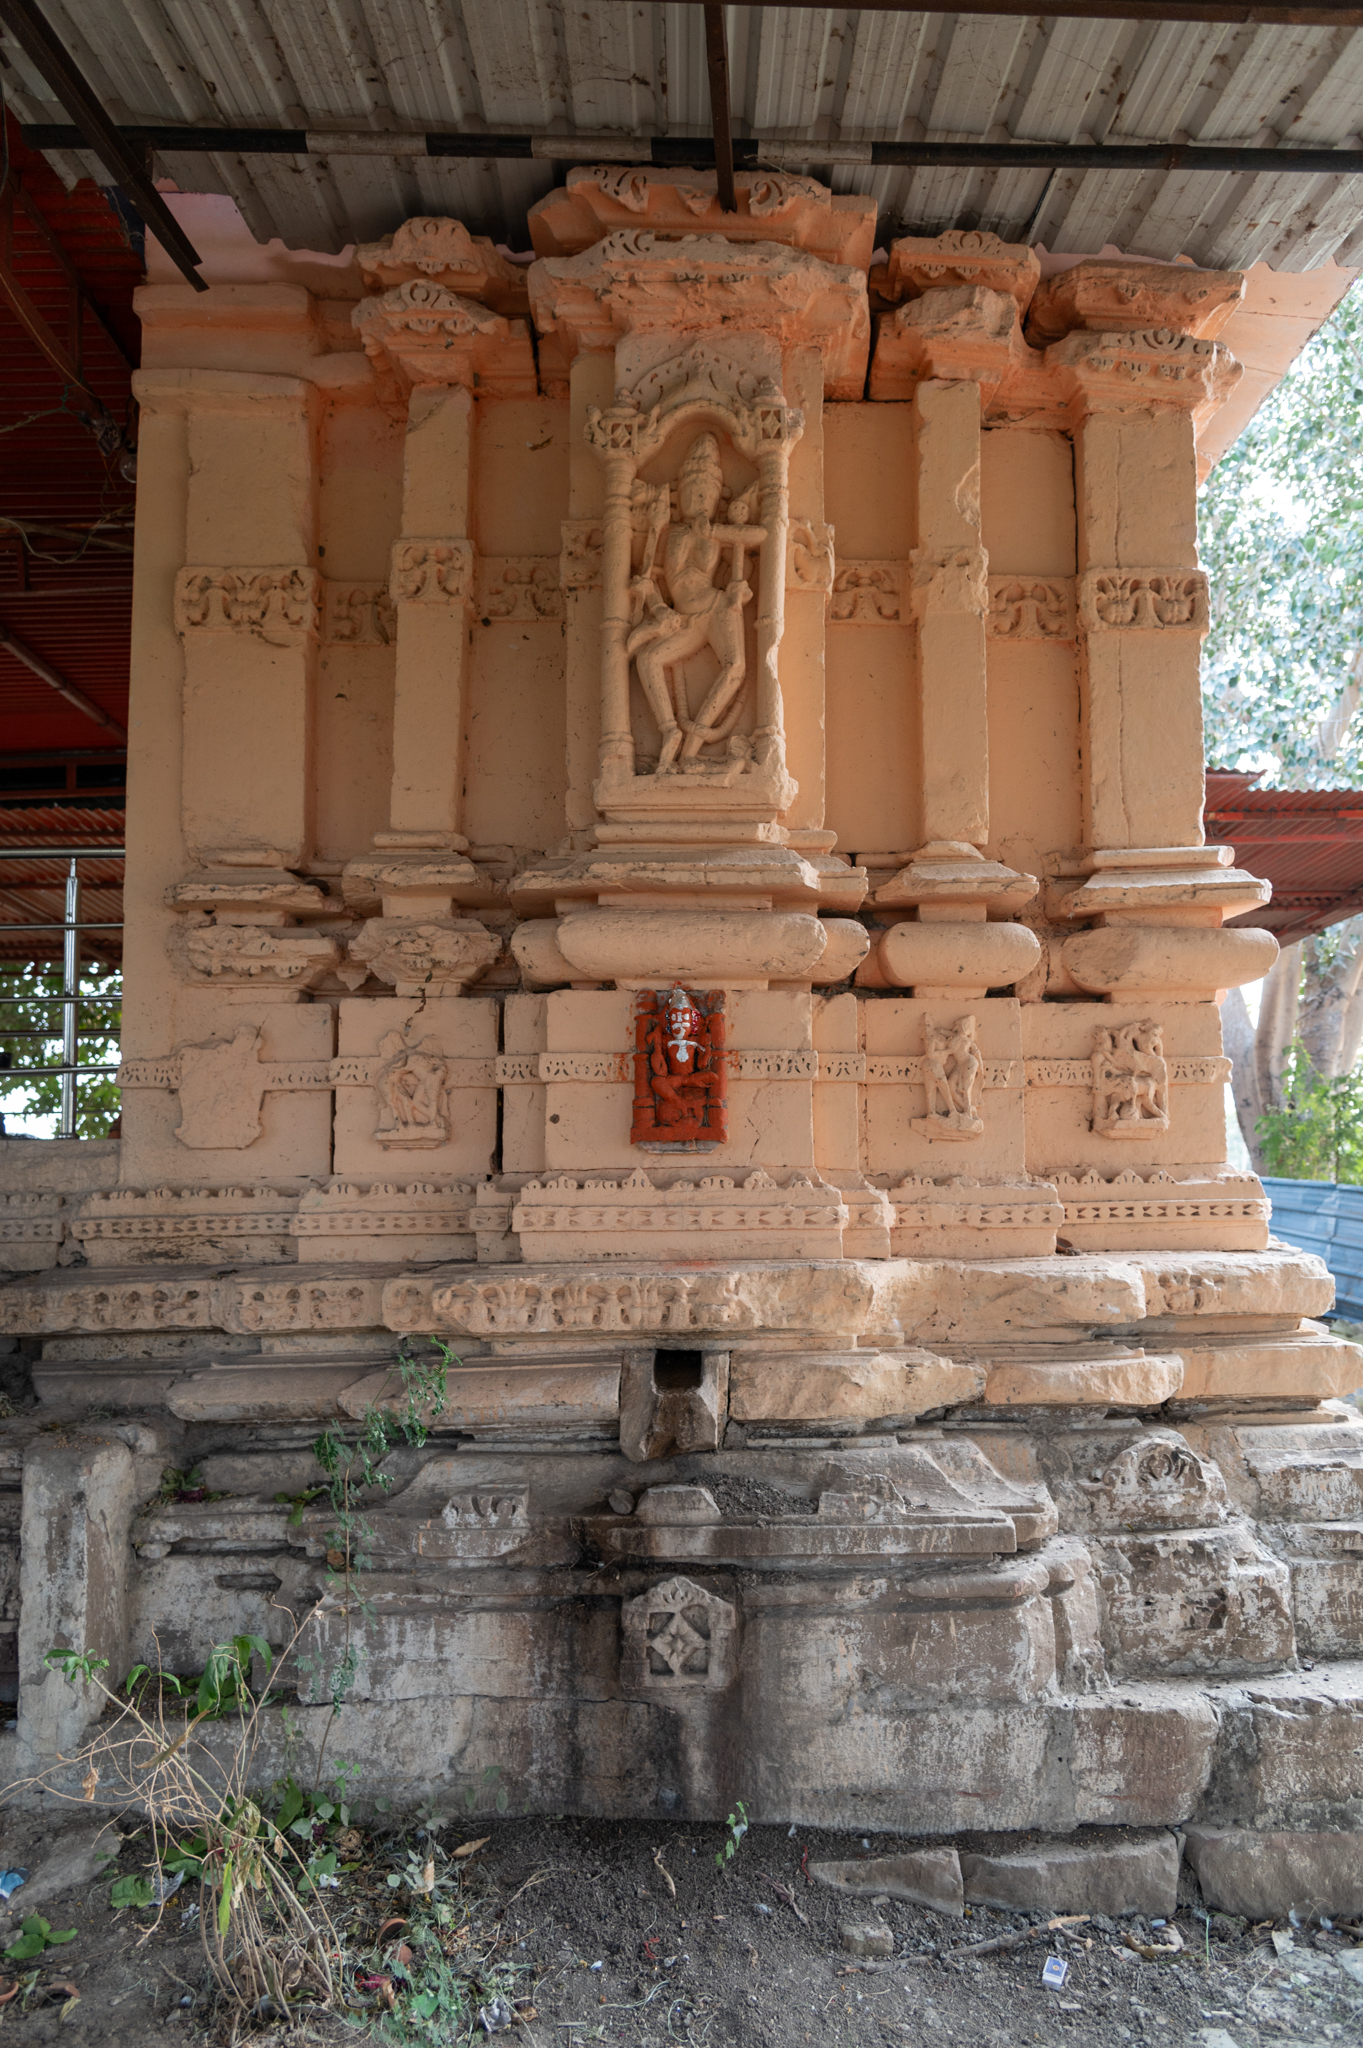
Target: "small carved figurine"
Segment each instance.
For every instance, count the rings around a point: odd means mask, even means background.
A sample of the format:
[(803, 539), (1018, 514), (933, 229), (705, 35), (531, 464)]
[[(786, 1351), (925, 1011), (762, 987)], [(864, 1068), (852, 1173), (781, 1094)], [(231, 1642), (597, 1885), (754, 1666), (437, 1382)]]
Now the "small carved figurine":
[(1111, 1029), (1100, 1027), (1095, 1032), (1092, 1057), (1093, 1091), (1092, 1128), (1096, 1134), (1122, 1138), (1150, 1136), (1168, 1129), (1168, 1069), (1163, 1053), (1161, 1029), (1152, 1019)]
[(926, 1049), (923, 1061), (923, 1083), (926, 1095), (926, 1116), (912, 1120), (914, 1130), (932, 1139), (963, 1140), (979, 1136), (985, 1129), (975, 1101), (983, 1072), (983, 1062), (975, 1040), (975, 1017), (966, 1015), (950, 1026), (929, 1021), (926, 1025)]
[(678, 1147), (691, 1150), (711, 1149), (727, 1140), (726, 1067), (722, 992), (706, 997), (693, 995), (678, 985), (665, 994), (648, 991), (640, 996), (636, 1013), (635, 1090), (631, 1142), (652, 1147)]
[(387, 1148), (427, 1149), (449, 1141), (448, 1062), (436, 1038), (427, 1038), (417, 1047), (410, 1046), (400, 1031), (392, 1031), (383, 1036), (379, 1046), (385, 1062), (374, 1081), (380, 1107), (380, 1119), (374, 1135)]

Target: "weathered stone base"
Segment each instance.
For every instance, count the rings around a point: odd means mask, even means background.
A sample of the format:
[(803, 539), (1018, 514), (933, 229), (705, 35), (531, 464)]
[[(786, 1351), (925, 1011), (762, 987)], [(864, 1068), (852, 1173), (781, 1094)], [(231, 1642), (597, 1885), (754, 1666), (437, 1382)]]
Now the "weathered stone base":
[[(0, 1451), (0, 1630), (18, 1703), (13, 1774), (64, 1769), (96, 1706), (43, 1664), (54, 1642), (79, 1643), (119, 1672), (142, 1660), (197, 1672), (215, 1641), (247, 1630), (281, 1647), (301, 1619), (303, 1663), (284, 1682), (297, 1754), (286, 1764), (284, 1706), (266, 1711), (259, 1772), (275, 1776), (320, 1743), (349, 1620), (357, 1658), (339, 1723), (340, 1752), (363, 1757), (366, 1790), (402, 1802), (456, 1800), (494, 1764), (523, 1811), (720, 1817), (739, 1796), (755, 1818), (946, 1836), (972, 1830), (1209, 1829), (1290, 1841), (1279, 1857), (1289, 1889), (1313, 1839), (1336, 1874), (1363, 1822), (1363, 1425), (1333, 1394), (1362, 1373), (1354, 1351), (1302, 1317), (1325, 1306), (1329, 1280), (1313, 1259), (1276, 1251), (1196, 1257), (1168, 1252), (988, 1261), (903, 1259), (545, 1266), (48, 1268), (0, 1291), (0, 1319), (27, 1359), (38, 1404), (7, 1423)], [(366, 1508), (365, 1566), (347, 1589), (327, 1565), (334, 1517), (323, 1503), (291, 1507), (321, 1477), (311, 1446), (321, 1420), (345, 1425), (398, 1396), (398, 1341), (449, 1346), (447, 1403), (424, 1446), (391, 1454), (392, 1493)], [(1004, 1860), (969, 1884), (1060, 1886), (1083, 1882), (1059, 1850), (1040, 1876)], [(212, 1499), (157, 1501), (167, 1467), (197, 1468)], [(1163, 1903), (1170, 1876), (1165, 1836), (1131, 1879)]]

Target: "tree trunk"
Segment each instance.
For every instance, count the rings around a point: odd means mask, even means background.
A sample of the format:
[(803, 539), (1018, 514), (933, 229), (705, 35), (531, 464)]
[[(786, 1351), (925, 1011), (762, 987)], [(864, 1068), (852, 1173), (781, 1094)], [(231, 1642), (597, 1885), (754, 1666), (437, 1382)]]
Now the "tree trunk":
[(1256, 1129), (1264, 1110), (1258, 1080), (1255, 1057), (1255, 1030), (1241, 989), (1235, 988), (1227, 993), (1221, 1012), (1224, 1048), (1233, 1065), (1232, 1092), (1239, 1126), (1255, 1172), (1263, 1172), (1262, 1145)]
[(1349, 1072), (1358, 1048), (1357, 1036), (1349, 1048), (1350, 1023), (1363, 975), (1363, 932), (1356, 918), (1336, 928), (1326, 941), (1317, 935), (1304, 943), (1299, 1033), (1314, 1072), (1325, 1079)]

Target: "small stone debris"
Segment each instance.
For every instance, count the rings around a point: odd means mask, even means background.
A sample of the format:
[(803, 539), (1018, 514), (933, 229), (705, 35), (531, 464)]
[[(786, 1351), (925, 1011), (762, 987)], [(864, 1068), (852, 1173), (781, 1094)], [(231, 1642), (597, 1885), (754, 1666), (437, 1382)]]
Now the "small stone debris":
[(838, 1930), (842, 1948), (853, 1956), (887, 1958), (894, 1954), (895, 1939), (891, 1929), (879, 1923), (858, 1922), (842, 1924)]

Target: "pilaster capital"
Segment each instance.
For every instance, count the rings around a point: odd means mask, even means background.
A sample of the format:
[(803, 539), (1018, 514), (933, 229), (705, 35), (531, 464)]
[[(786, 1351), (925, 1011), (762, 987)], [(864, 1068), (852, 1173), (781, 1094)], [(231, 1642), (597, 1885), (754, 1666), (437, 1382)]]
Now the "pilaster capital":
[(915, 548), (910, 556), (909, 593), (914, 618), (920, 622), (938, 613), (965, 614), (985, 618), (989, 608), (987, 553), (981, 548), (941, 549)]
[(464, 537), (402, 539), (393, 544), (389, 590), (394, 604), (418, 603), (456, 608), (471, 603), (474, 590), (474, 553), (471, 543)]
[(389, 404), (402, 403), (413, 386), (422, 384), (455, 385), (497, 397), (533, 397), (538, 392), (533, 351), (525, 321), (509, 319), (427, 277), (413, 277), (375, 297), (366, 298), (357, 305), (351, 319), (374, 366), (381, 397)]
[(1074, 332), (1044, 350), (1045, 368), (1059, 396), (1068, 401), (1072, 415), (1150, 405), (1177, 407), (1203, 417), (1220, 406), (1239, 382), (1243, 368), (1220, 342), (1165, 328), (1132, 331)]

